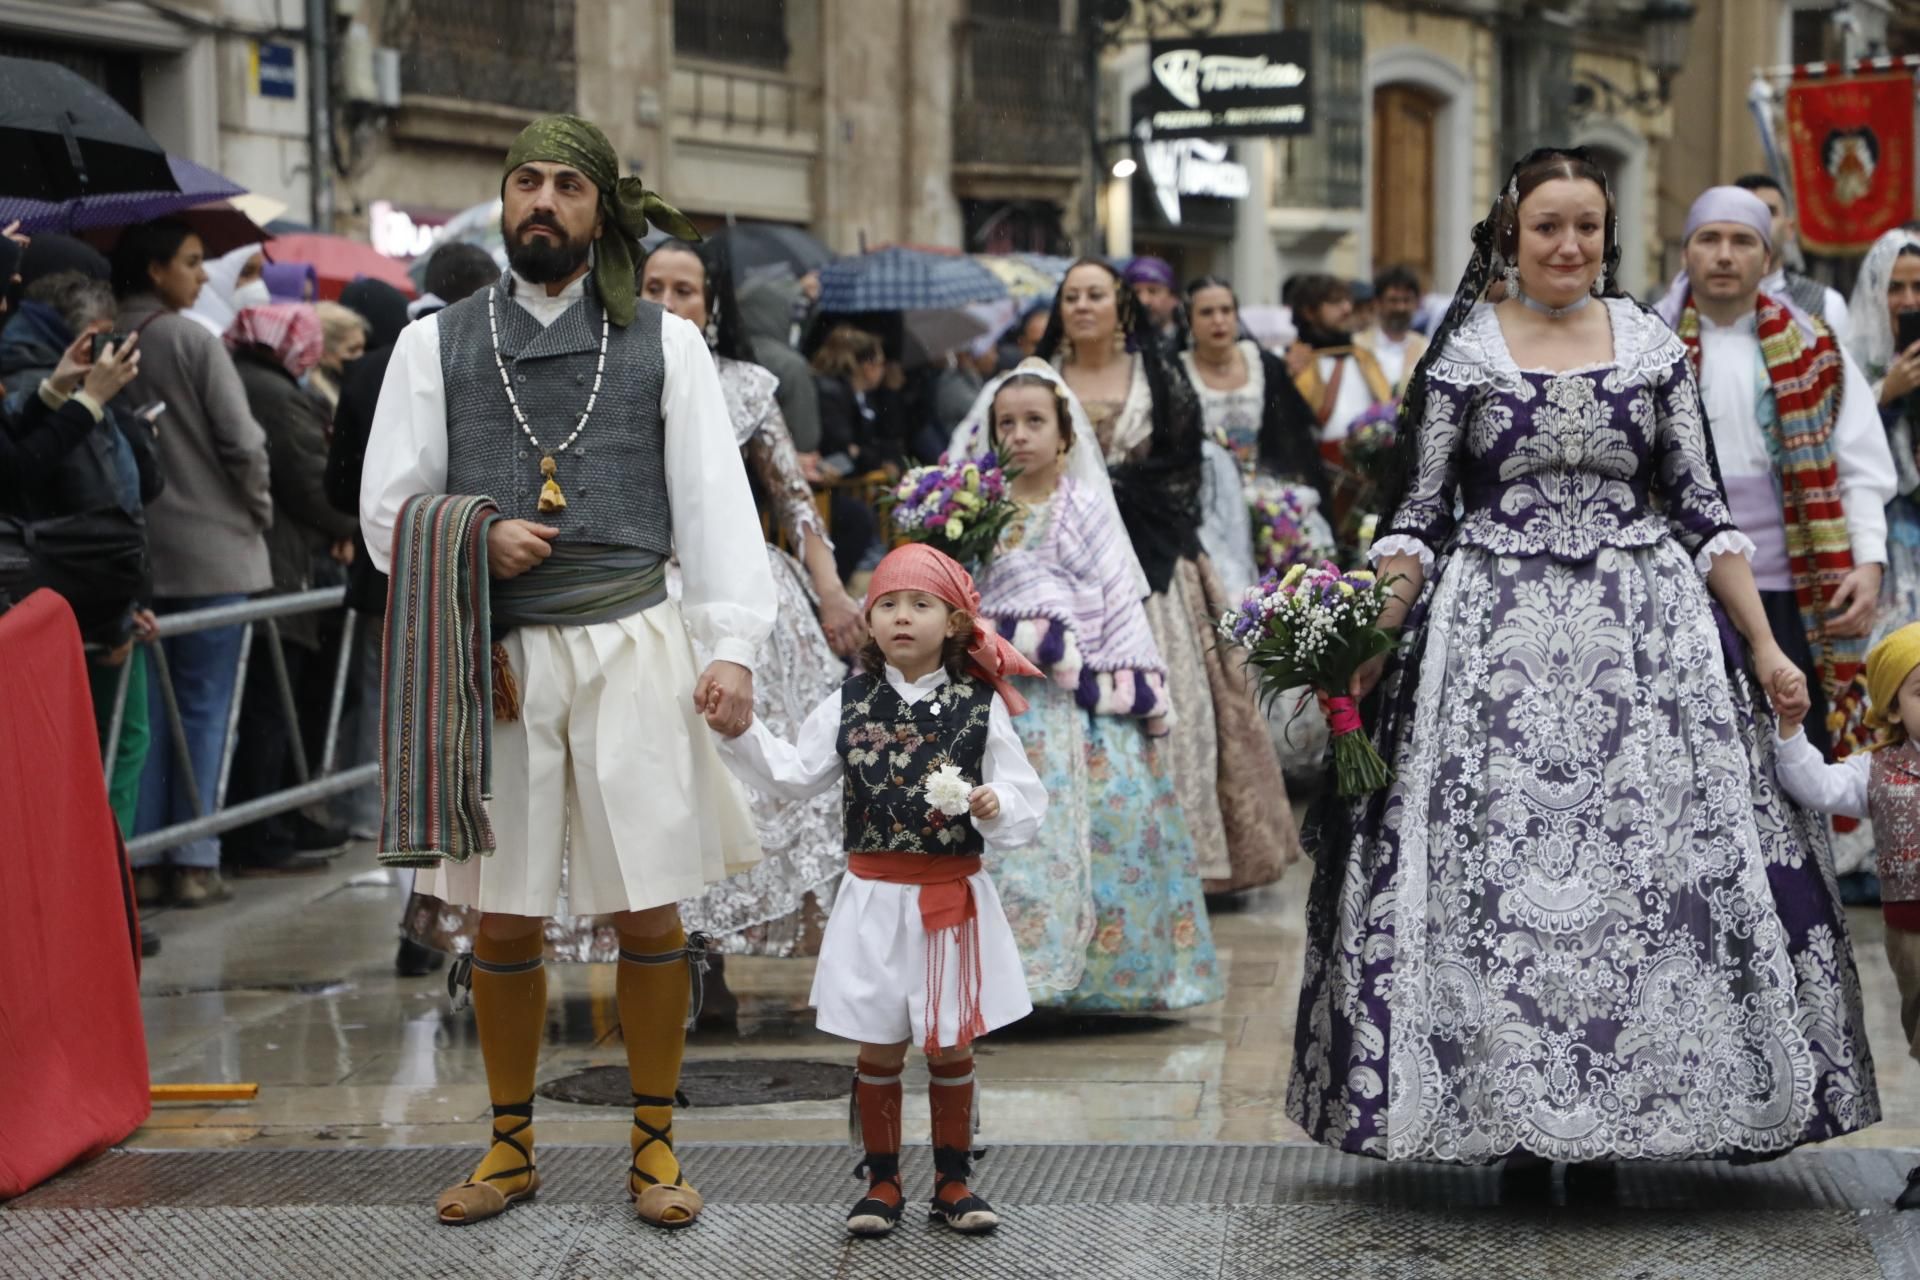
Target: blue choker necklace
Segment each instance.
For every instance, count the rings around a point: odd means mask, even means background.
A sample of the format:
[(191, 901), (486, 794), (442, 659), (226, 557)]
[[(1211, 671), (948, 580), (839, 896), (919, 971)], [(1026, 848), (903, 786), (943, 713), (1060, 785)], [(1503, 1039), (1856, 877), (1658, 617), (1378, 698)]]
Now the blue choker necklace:
[(1584, 292), (1574, 301), (1562, 307), (1553, 307), (1532, 298), (1523, 291), (1517, 289), (1513, 292), (1522, 305), (1551, 319), (1560, 319), (1579, 311), (1590, 303), (1594, 296), (1589, 292)]

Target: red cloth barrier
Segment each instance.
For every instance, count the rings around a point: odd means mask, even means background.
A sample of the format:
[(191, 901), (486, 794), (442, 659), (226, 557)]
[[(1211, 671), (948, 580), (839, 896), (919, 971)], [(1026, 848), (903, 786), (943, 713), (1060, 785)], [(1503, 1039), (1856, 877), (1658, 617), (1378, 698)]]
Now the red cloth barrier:
[(20, 1194), (73, 1162), (99, 1153), (132, 1133), (151, 1113), (148, 1061), (138, 992), (137, 945), (129, 946), (127, 873), (104, 782), (82, 643), (73, 615), (63, 598), (43, 589), (0, 617), (0, 861), (0, 901), (7, 917), (0, 931), (0, 1200)]

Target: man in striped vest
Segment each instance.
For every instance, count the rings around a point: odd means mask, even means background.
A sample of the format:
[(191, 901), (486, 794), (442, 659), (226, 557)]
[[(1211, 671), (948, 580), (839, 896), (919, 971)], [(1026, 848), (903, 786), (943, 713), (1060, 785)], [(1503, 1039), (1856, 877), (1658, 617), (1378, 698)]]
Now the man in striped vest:
[(1708, 189), (1692, 206), (1686, 227), (1685, 272), (1661, 307), (1693, 355), (1718, 463), (1736, 523), (1755, 545), (1752, 567), (1778, 643), (1806, 671), (1815, 707), (1805, 725), (1812, 740), (1832, 757), (1860, 744), (1861, 701), (1856, 685), (1886, 563), (1886, 504), (1896, 492), (1896, 474), (1872, 390), (1824, 324), (1788, 300), (1759, 291), (1772, 251), (1773, 216), (1764, 202), (1741, 187)]

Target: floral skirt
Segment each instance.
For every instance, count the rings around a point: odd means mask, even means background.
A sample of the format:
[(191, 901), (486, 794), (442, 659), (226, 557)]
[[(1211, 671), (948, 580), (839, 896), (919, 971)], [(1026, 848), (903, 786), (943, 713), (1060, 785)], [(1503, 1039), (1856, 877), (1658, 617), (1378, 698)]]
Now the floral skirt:
[(1705, 587), (1686, 553), (1672, 540), (1645, 549), (1606, 549), (1585, 565), (1458, 550), (1439, 566), (1390, 668), (1375, 738), (1397, 774), (1390, 789), (1342, 811), (1352, 836), (1316, 866), (1288, 1113), (1317, 1140), (1345, 1151), (1397, 1159), (1487, 1163), (1519, 1150), (1561, 1161), (1691, 1158), (1775, 1152), (1858, 1129), (1880, 1118), (1854, 962), (1819, 820), (1788, 802), (1773, 784), (1772, 718), (1745, 675), (1730, 671)]
[[(747, 871), (714, 884), (704, 895), (679, 904), (685, 931), (709, 933), (717, 951), (734, 954), (816, 956), (845, 863), (840, 796), (836, 789), (802, 802), (781, 801), (744, 787), (764, 858)], [(776, 626), (755, 655), (754, 712), (776, 736), (793, 742), (803, 721), (844, 679), (846, 664), (832, 652), (815, 613), (815, 599), (803, 568), (793, 557), (771, 546), (767, 548), (778, 604)], [(478, 913), (415, 892), (403, 919), (403, 931), (413, 940), (446, 952), (467, 953), (478, 927)], [(618, 958), (618, 935), (594, 918), (564, 913), (546, 927), (549, 960), (608, 963)], [(669, 574), (669, 585), (678, 598), (678, 572)], [(696, 659), (703, 666), (709, 656), (696, 645)]]
[(1086, 1012), (1131, 1012), (1185, 1008), (1222, 999), (1224, 992), (1187, 826), (1162, 757), (1166, 740), (1149, 740), (1134, 719), (1091, 715), (1077, 706), (1073, 693), (1048, 681), (1028, 679), (1019, 686), (1032, 705), (1015, 723), (1050, 801), (1039, 836), (1021, 849), (989, 850), (985, 858), (1020, 950), (1029, 992), (1036, 1005)]
[(1216, 620), (1232, 605), (1205, 557), (1179, 561), (1168, 591), (1150, 596), (1145, 605), (1149, 624), (1168, 667), (1168, 689), (1177, 716), (1165, 747), (1170, 755), (1176, 790), (1193, 836), (1197, 862), (1209, 893), (1234, 892), (1273, 883), (1302, 850), (1273, 738), (1257, 704), (1254, 682), (1241, 653), (1220, 641)]

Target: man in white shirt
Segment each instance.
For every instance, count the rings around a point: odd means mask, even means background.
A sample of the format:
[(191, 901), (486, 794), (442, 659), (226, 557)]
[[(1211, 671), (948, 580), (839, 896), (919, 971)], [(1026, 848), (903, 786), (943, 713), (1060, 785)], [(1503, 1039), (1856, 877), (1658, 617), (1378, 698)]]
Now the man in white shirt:
[[(1711, 188), (1695, 202), (1686, 224), (1685, 272), (1661, 307), (1694, 356), (1717, 459), (1735, 522), (1755, 544), (1753, 571), (1780, 647), (1806, 671), (1815, 707), (1806, 728), (1824, 750), (1845, 753), (1859, 710), (1852, 698), (1839, 701), (1857, 673), (1875, 612), (1886, 555), (1885, 505), (1897, 489), (1894, 465), (1870, 387), (1821, 321), (1760, 290), (1772, 245), (1773, 217), (1761, 199), (1737, 186)], [(1837, 704), (1851, 722), (1829, 739), (1825, 711)]]
[[(775, 598), (755, 508), (705, 340), (693, 326), (634, 295), (638, 240), (650, 222), (685, 238), (699, 233), (635, 179), (618, 177), (618, 157), (599, 129), (574, 116), (537, 119), (517, 140), (504, 165), (502, 227), (512, 271), (497, 284), (407, 328), (393, 351), (369, 437), (361, 494), (362, 527), (375, 566), (394, 573), (389, 615), (382, 860), (427, 865), (419, 890), (482, 913), (471, 961), (471, 991), (494, 1112), (492, 1146), (469, 1180), (442, 1193), (437, 1214), (453, 1226), (493, 1216), (537, 1191), (531, 1101), (545, 1019), (544, 920), (564, 910), (607, 918), (620, 937), (617, 995), (635, 1104), (627, 1187), (641, 1220), (665, 1228), (689, 1226), (703, 1207), (672, 1151), (672, 1116), (690, 998), (688, 949), (675, 904), (759, 858), (754, 823), (714, 746), (702, 714), (745, 728), (752, 713), (752, 654), (774, 624)], [(434, 766), (390, 726), (436, 720), (440, 700), (395, 694), (421, 668), (445, 661), (438, 633), (460, 626), (459, 613), (394, 619), (429, 581), (490, 576), (494, 679), (481, 676), (472, 718), (490, 726), (491, 798), (484, 815), (499, 843), (446, 855), (416, 834), (417, 812), (463, 799), (408, 778)], [(447, 547), (419, 517), (421, 495), (486, 495), (499, 509), (485, 529), (484, 568), (470, 543)], [(674, 555), (682, 568), (684, 605), (667, 598), (664, 565)], [(699, 633), (716, 658), (697, 679), (689, 631)], [(475, 680), (464, 680), (445, 701), (461, 702)], [(459, 741), (475, 734), (461, 707)]]
[(1372, 352), (1395, 398), (1403, 395), (1409, 377), (1426, 350), (1428, 340), (1414, 329), (1414, 321), (1421, 302), (1420, 281), (1410, 268), (1395, 265), (1380, 273), (1374, 281), (1375, 305), (1375, 323), (1356, 336), (1356, 343)]
[(1316, 415), (1324, 455), (1337, 464), (1353, 421), (1372, 407), (1392, 398), (1392, 387), (1371, 350), (1356, 343), (1352, 333), (1353, 302), (1348, 282), (1330, 275), (1311, 275), (1298, 280), (1289, 296), (1299, 334), (1296, 350), (1302, 352), (1299, 365), (1290, 352), (1289, 367), (1297, 367), (1296, 385)]
[(1736, 179), (1735, 186), (1753, 193), (1768, 207), (1771, 216), (1773, 252), (1759, 290), (1768, 296), (1792, 302), (1803, 310), (1823, 320), (1837, 342), (1844, 346), (1850, 339), (1850, 312), (1845, 298), (1840, 292), (1788, 267), (1788, 258), (1798, 238), (1797, 218), (1790, 209), (1785, 192), (1777, 180), (1767, 174), (1753, 173)]

